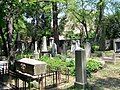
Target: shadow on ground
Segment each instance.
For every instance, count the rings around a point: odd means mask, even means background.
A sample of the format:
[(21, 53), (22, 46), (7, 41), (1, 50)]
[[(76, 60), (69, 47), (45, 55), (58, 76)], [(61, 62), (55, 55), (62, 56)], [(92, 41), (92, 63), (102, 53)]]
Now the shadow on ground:
[(108, 77), (104, 79), (100, 79), (100, 78), (95, 81), (94, 84), (105, 88), (114, 89), (120, 89), (120, 79), (118, 78)]
[[(120, 79), (119, 78), (107, 77), (109, 78), (102, 79), (98, 78), (100, 79), (95, 79), (97, 80), (93, 83), (95, 84), (90, 85), (89, 83), (86, 87), (86, 89), (83, 90), (106, 90), (106, 89), (109, 90), (120, 90)], [(78, 89), (74, 87), (76, 86), (72, 86), (64, 90), (82, 90), (84, 89)]]

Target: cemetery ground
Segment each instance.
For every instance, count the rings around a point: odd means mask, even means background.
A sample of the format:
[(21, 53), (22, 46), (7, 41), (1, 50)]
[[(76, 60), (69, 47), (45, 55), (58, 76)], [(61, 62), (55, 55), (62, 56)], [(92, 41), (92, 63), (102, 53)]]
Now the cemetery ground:
[[(89, 85), (87, 90), (120, 90), (120, 60), (117, 60), (116, 64), (110, 63), (105, 64), (105, 67), (104, 65), (103, 69), (100, 70), (91, 74), (91, 78), (90, 76), (87, 80), (88, 80), (88, 85)], [(72, 76), (69, 82), (70, 83), (62, 84), (59, 86), (58, 87), (59, 89), (66, 90), (76, 90), (74, 87), (74, 80), (73, 82), (74, 78)], [(54, 88), (53, 90), (55, 90)]]
[[(96, 71), (90, 73), (92, 74), (87, 78), (88, 83), (87, 90), (120, 90), (120, 60), (118, 59), (115, 64), (113, 63), (107, 63), (109, 62), (105, 63), (105, 64), (102, 68)], [(53, 88), (47, 89), (45, 90), (62, 90), (60, 89), (65, 90), (76, 90), (74, 86), (75, 78), (74, 73), (72, 72), (75, 72), (71, 70), (70, 72), (72, 75), (73, 76), (69, 76), (69, 82), (65, 82), (60, 84), (58, 84), (58, 86)], [(65, 66), (62, 64), (67, 64), (65, 63), (61, 62), (58, 57), (62, 58), (62, 59), (66, 57), (63, 57), (63, 55), (59, 56), (58, 56), (54, 58), (51, 58), (51, 60), (46, 56), (42, 57), (41, 59), (47, 60), (45, 61), (50, 63), (47, 64), (51, 64), (54, 66), (50, 67), (54, 69), (57, 67), (63, 67)], [(69, 66), (73, 66), (73, 62), (70, 62), (68, 65)], [(0, 87), (4, 88), (8, 88), (6, 87), (4, 87), (6, 86), (2, 84), (1, 85)], [(99, 57), (93, 57), (96, 59), (101, 58)], [(53, 61), (57, 59), (57, 60), (59, 61), (55, 62)], [(68, 62), (69, 61), (68, 59), (67, 63)], [(72, 61), (72, 59), (70, 60), (71, 61)], [(61, 76), (62, 77), (65, 75)], [(55, 64), (52, 64), (53, 63)]]
[(120, 90), (120, 60), (117, 60), (116, 64), (110, 63), (105, 64), (105, 66), (103, 67), (104, 68), (95, 73), (92, 73), (91, 79), (90, 77), (88, 80), (89, 84), (93, 86), (97, 86), (95, 87), (98, 88), (101, 90)]
[[(87, 90), (120, 90), (120, 60), (117, 60), (116, 64), (110, 63), (106, 63), (102, 69), (97, 71), (98, 72), (91, 73), (91, 76), (87, 78), (88, 83)], [(69, 82), (65, 83), (58, 84), (58, 87), (47, 89), (48, 90), (76, 90), (74, 86), (75, 77), (74, 76), (70, 76)]]

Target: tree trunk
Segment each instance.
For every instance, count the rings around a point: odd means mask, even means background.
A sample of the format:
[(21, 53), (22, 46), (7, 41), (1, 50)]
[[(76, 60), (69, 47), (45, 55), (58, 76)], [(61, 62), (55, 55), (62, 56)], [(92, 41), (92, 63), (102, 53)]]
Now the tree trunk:
[(89, 39), (88, 30), (87, 29), (87, 25), (85, 20), (83, 20), (82, 23), (85, 29), (86, 37), (86, 39)]
[(11, 55), (13, 51), (11, 50), (13, 50), (12, 43), (12, 38), (13, 26), (13, 22), (12, 18), (9, 19), (8, 17), (6, 25), (7, 29), (7, 36), (8, 48), (8, 55)]
[(2, 32), (2, 27), (0, 27), (0, 34), (2, 38), (3, 44), (5, 55), (7, 58), (8, 56), (8, 50), (7, 49), (6, 42), (3, 31)]
[(59, 54), (60, 51), (59, 48), (59, 39), (58, 26), (58, 19), (57, 15), (58, 17), (57, 6), (57, 2), (53, 2), (52, 4), (53, 16), (53, 30), (54, 36), (54, 40), (56, 44), (58, 49), (57, 48)]
[(99, 13), (98, 21), (96, 31), (95, 41), (98, 41), (100, 38), (100, 34), (102, 31), (101, 26), (104, 12), (104, 9), (105, 5), (104, 7), (105, 3), (104, 0), (99, 0), (98, 4), (98, 8), (97, 6)]

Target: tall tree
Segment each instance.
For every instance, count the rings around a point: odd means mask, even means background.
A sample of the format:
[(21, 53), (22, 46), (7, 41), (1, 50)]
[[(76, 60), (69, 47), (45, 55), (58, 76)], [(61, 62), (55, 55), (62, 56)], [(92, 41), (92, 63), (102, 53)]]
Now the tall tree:
[(99, 2), (97, 4), (98, 17), (97, 22), (96, 32), (95, 41), (97, 41), (101, 38), (99, 38), (102, 31), (102, 24), (104, 12), (105, 6), (105, 0), (99, 0)]
[(52, 2), (52, 6), (53, 18), (53, 30), (54, 40), (57, 45), (58, 49), (58, 53), (59, 51), (59, 39), (58, 26), (58, 11), (57, 2)]

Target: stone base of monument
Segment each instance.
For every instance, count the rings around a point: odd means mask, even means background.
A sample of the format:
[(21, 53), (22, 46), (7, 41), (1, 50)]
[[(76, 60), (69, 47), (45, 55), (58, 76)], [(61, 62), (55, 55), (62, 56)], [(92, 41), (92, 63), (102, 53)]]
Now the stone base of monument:
[(85, 83), (76, 82), (74, 83), (75, 89), (82, 90), (86, 90), (88, 86), (88, 85), (89, 84)]
[(41, 55), (49, 55), (50, 57), (50, 51), (41, 51)]
[(37, 61), (39, 58), (39, 53), (37, 52), (34, 53), (34, 57)]

